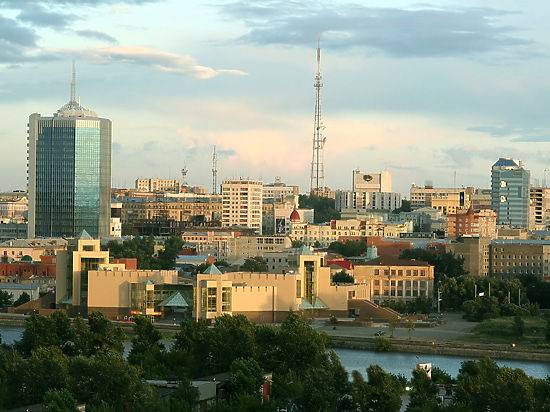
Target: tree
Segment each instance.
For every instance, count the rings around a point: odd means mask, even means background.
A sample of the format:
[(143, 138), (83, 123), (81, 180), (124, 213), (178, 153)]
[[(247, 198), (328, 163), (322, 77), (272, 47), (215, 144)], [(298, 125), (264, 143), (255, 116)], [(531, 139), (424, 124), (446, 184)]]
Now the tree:
[(408, 336), (409, 342), (411, 339), (411, 331), (414, 330), (415, 330), (415, 323), (413, 320), (409, 319), (408, 319), (405, 324), (405, 326), (408, 330)]
[(337, 241), (333, 242), (329, 245), (328, 249), (336, 253), (342, 254), (347, 257), (354, 256), (359, 256), (363, 254), (367, 251), (368, 247), (367, 242), (363, 240), (359, 241), (350, 241), (345, 242), (341, 242)]
[(245, 261), (241, 268), (242, 271), (253, 272), (266, 272), (268, 271), (268, 267), (267, 263), (263, 257), (257, 256), (258, 257), (249, 258), (245, 259)]
[(410, 212), (412, 211), (411, 207), (411, 203), (409, 200), (403, 199), (400, 207), (396, 209), (394, 209), (392, 213), (397, 214), (398, 214), (401, 212)]
[(389, 321), (388, 325), (391, 333), (391, 338), (394, 338), (394, 331), (400, 324), (400, 322), (398, 318), (396, 317), (392, 317)]
[(126, 337), (126, 335), (120, 327), (116, 326), (100, 312), (96, 311), (91, 313), (88, 318), (89, 336), (89, 340), (87, 343), (87, 353), (92, 355), (103, 349), (113, 350), (119, 353), (123, 353), (123, 343)]
[(332, 282), (337, 283), (349, 283), (353, 284), (354, 282), (354, 278), (349, 274), (345, 271), (343, 270), (333, 275), (332, 280)]
[(72, 396), (71, 392), (66, 389), (62, 389), (58, 390), (50, 390), (46, 392), (43, 398), (43, 412), (76, 412), (77, 410), (76, 405), (77, 407), (76, 401)]
[(6, 291), (0, 290), (0, 308), (5, 308), (12, 305), (13, 303), (13, 294)]
[(230, 368), (231, 374), (230, 380), (227, 387), (227, 391), (229, 395), (235, 397), (241, 395), (249, 395), (254, 397), (261, 398), (261, 394), (260, 390), (265, 381), (262, 371), (258, 363), (252, 358), (247, 359), (237, 359), (233, 361)]
[(306, 209), (314, 209), (314, 223), (324, 223), (329, 221), (334, 220), (340, 219), (341, 215), (335, 208), (335, 203), (334, 199), (312, 195), (308, 196), (304, 195), (299, 195), (299, 207)]
[[(364, 400), (361, 410), (373, 411), (396, 412), (400, 410), (402, 402), (400, 396), (402, 391), (397, 382), (393, 377), (377, 365), (372, 365), (367, 368), (367, 373), (368, 379), (366, 385), (364, 384), (360, 390), (361, 396)], [(358, 379), (355, 374), (354, 378)]]
[(525, 323), (521, 317), (519, 316), (515, 316), (514, 319), (514, 323), (513, 327), (514, 331), (514, 334), (519, 337), (523, 337), (523, 336), (525, 332)]
[(13, 304), (14, 307), (17, 307), (26, 303), (30, 301), (30, 296), (28, 293), (24, 292), (19, 296), (19, 297)]
[(304, 244), (304, 242), (300, 240), (292, 240), (292, 248), (299, 248), (303, 246)]
[(144, 372), (144, 376), (149, 379), (164, 378), (169, 374), (166, 366), (165, 351), (164, 345), (160, 342), (162, 335), (147, 318), (141, 317), (136, 317), (134, 327), (135, 335), (132, 339), (132, 347), (128, 357), (128, 362), (133, 365), (140, 366)]
[(412, 373), (413, 376), (411, 382), (410, 401), (407, 409), (410, 409), (418, 407), (426, 408), (435, 407), (437, 404), (438, 387), (428, 376), (424, 369), (415, 369)]

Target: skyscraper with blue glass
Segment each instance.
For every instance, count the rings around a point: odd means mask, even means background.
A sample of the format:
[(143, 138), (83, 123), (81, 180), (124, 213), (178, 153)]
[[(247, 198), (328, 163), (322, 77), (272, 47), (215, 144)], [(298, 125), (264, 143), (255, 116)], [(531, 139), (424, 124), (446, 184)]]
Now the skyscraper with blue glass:
[(524, 168), (522, 162), (518, 160), (507, 158), (501, 158), (492, 166), (491, 175), (491, 191), (492, 209), (497, 212), (497, 225), (503, 225), (524, 228), (528, 228), (529, 224), (529, 200), (530, 172)]
[(83, 108), (75, 97), (75, 74), (73, 65), (73, 75), (70, 101), (62, 107), (51, 117), (44, 117), (36, 113), (29, 116), (27, 152), (29, 207), (29, 222), (28, 237), (73, 237), (85, 230), (93, 237), (109, 236), (110, 230), (111, 150), (112, 124), (109, 119), (100, 118), (92, 111)]

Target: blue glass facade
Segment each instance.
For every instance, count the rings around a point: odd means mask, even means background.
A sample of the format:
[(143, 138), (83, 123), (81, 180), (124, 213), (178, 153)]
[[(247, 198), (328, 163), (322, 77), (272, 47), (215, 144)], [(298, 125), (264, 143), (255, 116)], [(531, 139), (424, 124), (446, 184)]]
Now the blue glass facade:
[(530, 172), (522, 167), (521, 162), (511, 159), (501, 158), (492, 166), (491, 181), (491, 189), (492, 209), (497, 212), (497, 224), (515, 227), (528, 228), (529, 224), (529, 200)]
[(109, 232), (110, 203), (111, 143), (111, 122), (106, 119), (84, 117), (80, 118), (62, 117), (36, 117), (36, 124), (30, 127), (35, 133), (34, 139), (28, 139), (36, 145), (31, 150), (30, 164), (34, 162), (34, 180), (29, 177), (29, 188), (30, 200), (34, 198), (34, 207), (29, 209), (34, 218), (34, 236), (47, 237), (76, 236), (85, 230), (93, 237), (106, 236)]

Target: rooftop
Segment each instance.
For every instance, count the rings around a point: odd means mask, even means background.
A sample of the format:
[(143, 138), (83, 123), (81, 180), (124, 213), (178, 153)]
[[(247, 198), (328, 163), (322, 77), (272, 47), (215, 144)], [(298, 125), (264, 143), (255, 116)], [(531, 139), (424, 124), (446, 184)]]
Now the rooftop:
[(431, 265), (427, 262), (411, 259), (398, 259), (390, 257), (379, 257), (368, 261), (360, 262), (362, 261), (356, 261), (355, 264), (357, 266), (417, 266), (428, 267)]

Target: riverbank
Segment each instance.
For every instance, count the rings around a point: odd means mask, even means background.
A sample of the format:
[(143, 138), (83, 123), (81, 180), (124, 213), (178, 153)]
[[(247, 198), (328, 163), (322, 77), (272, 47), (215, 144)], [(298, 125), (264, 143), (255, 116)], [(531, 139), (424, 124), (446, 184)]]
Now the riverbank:
[[(550, 351), (541, 349), (494, 344), (473, 344), (449, 341), (442, 341), (408, 340), (387, 338), (391, 343), (393, 351), (397, 352), (442, 355), (468, 357), (478, 358), (489, 357), (495, 359), (501, 359), (546, 362), (550, 364)], [(375, 346), (375, 337), (354, 336), (330, 333), (329, 346), (336, 348), (367, 350), (374, 350)]]

